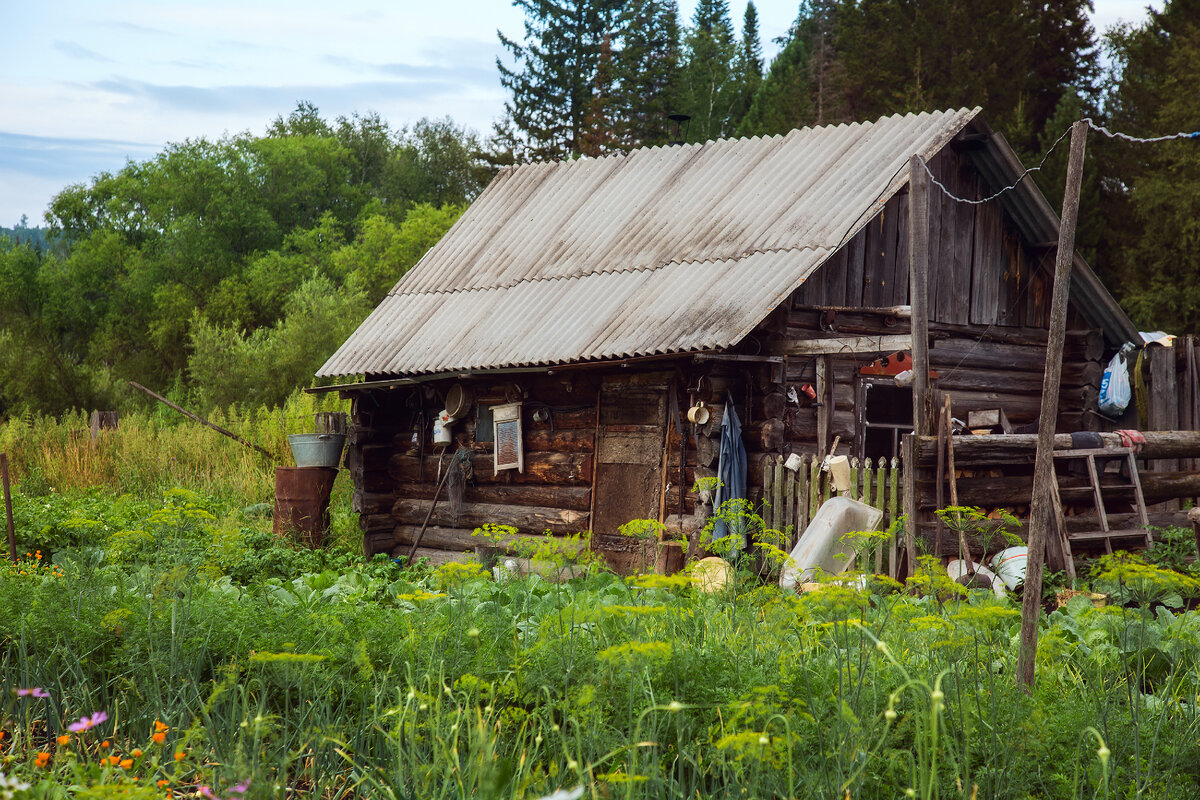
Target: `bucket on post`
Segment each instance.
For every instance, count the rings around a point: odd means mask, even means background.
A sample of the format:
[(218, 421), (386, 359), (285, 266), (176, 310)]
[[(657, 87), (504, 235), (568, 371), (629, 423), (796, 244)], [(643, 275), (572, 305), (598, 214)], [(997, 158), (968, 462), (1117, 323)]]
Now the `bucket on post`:
[(326, 467), (276, 467), (276, 477), (273, 531), (278, 536), (296, 535), (297, 540), (314, 548), (321, 547), (330, 524), (329, 505), (332, 488), (338, 469)]
[(339, 466), (344, 445), (347, 438), (345, 434), (327, 433), (316, 433), (312, 434), (292, 434), (287, 437), (297, 467), (330, 467), (335, 469)]

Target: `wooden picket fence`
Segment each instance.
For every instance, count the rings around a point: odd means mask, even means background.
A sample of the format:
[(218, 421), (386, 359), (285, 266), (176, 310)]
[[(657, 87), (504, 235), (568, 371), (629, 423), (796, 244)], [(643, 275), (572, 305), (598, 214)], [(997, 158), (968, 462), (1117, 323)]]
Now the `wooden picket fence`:
[[(767, 528), (789, 533), (789, 549), (796, 543), (822, 504), (833, 495), (829, 473), (821, 471), (822, 455), (801, 455), (801, 466), (795, 471), (786, 468), (784, 456), (767, 456), (763, 465), (763, 483), (762, 516)], [(884, 514), (881, 528), (885, 530), (901, 515), (901, 471), (899, 458), (862, 461), (854, 457), (851, 461), (851, 489), (843, 494), (882, 510)], [(897, 561), (897, 546), (894, 540), (890, 544), (877, 546), (874, 558), (874, 571), (882, 574), (885, 567), (894, 578)]]

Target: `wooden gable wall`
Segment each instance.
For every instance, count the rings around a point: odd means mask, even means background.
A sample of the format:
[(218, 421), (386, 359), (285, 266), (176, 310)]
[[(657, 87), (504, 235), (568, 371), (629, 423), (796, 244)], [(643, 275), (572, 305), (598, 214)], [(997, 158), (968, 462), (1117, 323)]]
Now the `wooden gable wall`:
[[(998, 201), (979, 204), (958, 203), (930, 182), (929, 215), (930, 235), (929, 317), (931, 321), (965, 325), (1047, 328), (1054, 253), (1053, 247), (1035, 247), (1024, 241)], [(794, 302), (799, 305), (877, 308), (909, 304), (908, 239), (909, 196), (906, 189), (893, 197), (865, 228), (853, 237), (795, 293)], [(967, 155), (947, 146), (929, 162), (932, 173), (956, 196), (979, 200), (989, 193)]]
[[(976, 204), (955, 202), (931, 182), (929, 189), (930, 249), (930, 366), (940, 374), (934, 384), (939, 404), (943, 395), (950, 395), (955, 415), (963, 419), (970, 410), (1004, 408), (1013, 424), (1034, 424), (1039, 412), (1055, 248), (1025, 241), (999, 201)], [(760, 340), (779, 342), (771, 352), (789, 352), (788, 344), (817, 338), (908, 335), (908, 319), (881, 310), (909, 304), (908, 191), (902, 191), (793, 294), (778, 316), (755, 332)], [(1058, 423), (1059, 431), (1098, 429), (1101, 420), (1093, 413), (1105, 355), (1102, 337), (1074, 309), (1070, 310)], [(839, 451), (857, 455), (862, 424), (859, 368), (888, 352), (860, 351), (823, 356), (830, 381), (827, 393), (829, 424), (825, 446), (836, 436), (843, 437)], [(955, 195), (978, 200), (990, 193), (966, 153), (949, 146), (930, 161), (931, 172)], [(788, 419), (789, 448), (804, 452), (821, 448), (816, 408), (800, 407)], [(789, 357), (786, 383), (817, 385), (818, 357)]]

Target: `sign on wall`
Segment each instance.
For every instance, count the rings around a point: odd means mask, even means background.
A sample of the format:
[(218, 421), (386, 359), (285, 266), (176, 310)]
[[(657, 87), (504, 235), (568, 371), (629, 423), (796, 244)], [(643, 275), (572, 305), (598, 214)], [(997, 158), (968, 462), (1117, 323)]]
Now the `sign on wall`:
[(494, 468), (496, 472), (507, 469), (516, 469), (523, 473), (523, 451), (521, 402), (494, 406), (492, 410), (494, 438)]

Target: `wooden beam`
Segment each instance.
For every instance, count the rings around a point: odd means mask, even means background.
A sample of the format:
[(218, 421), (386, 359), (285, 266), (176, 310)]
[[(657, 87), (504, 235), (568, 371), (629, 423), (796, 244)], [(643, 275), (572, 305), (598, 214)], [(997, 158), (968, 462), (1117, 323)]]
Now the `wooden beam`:
[(817, 443), (819, 452), (825, 452), (829, 443), (831, 426), (833, 415), (833, 371), (827, 355), (823, 355), (817, 360), (816, 367), (817, 424)]
[[(1038, 436), (1033, 434), (991, 434), (985, 435), (957, 436), (955, 440), (956, 460), (959, 466), (968, 467), (984, 466), (988, 467), (1009, 464), (1033, 464), (1035, 459)], [(1200, 458), (1200, 431), (1147, 431), (1143, 433), (1146, 440), (1138, 452), (1138, 459), (1177, 459)], [(929, 436), (917, 439), (915, 450), (916, 467), (931, 468), (937, 461), (937, 437)], [(1098, 434), (1104, 448), (1116, 449), (1125, 446), (1118, 433), (1103, 432)], [(1054, 451), (1072, 449), (1071, 434), (1055, 434), (1052, 440)]]
[(929, 361), (928, 343), (929, 329), (928, 275), (929, 263), (929, 235), (928, 226), (929, 184), (924, 161), (918, 154), (910, 158), (910, 177), (909, 256), (911, 340), (910, 344), (913, 360), (913, 413), (914, 433), (920, 437), (930, 434)]
[(1071, 144), (1055, 268), (1039, 429), (1031, 510), (1029, 547), (1023, 594), (1018, 681), (1029, 690), (1034, 683), (1037, 642), (1037, 627), (1041, 609), (1043, 563), (1048, 555), (1052, 556), (1052, 568), (1064, 569), (1066, 556), (1055, 548), (1047, 555), (1047, 542), (1056, 542), (1046, 534), (1055, 523), (1054, 498), (1054, 439), (1071, 274), (1075, 252), (1074, 245), (1088, 123), (1080, 119), (1072, 127)]
[(770, 348), (780, 356), (802, 356), (877, 353), (889, 353), (902, 350), (909, 350), (913, 345), (913, 337), (906, 335), (853, 336), (806, 339), (793, 339), (782, 342)]
[(722, 353), (698, 353), (694, 355), (695, 362), (713, 361), (782, 364), (783, 360), (783, 355), (749, 355)]
[(796, 305), (793, 310), (800, 311), (809, 311), (820, 312), (829, 311), (868, 315), (875, 315), (907, 320), (911, 315), (911, 305), (899, 305), (887, 307), (832, 306), (828, 305)]

